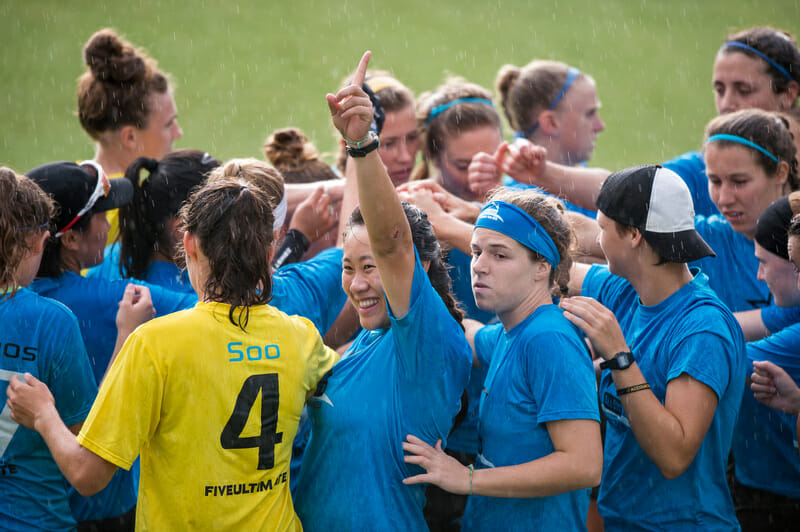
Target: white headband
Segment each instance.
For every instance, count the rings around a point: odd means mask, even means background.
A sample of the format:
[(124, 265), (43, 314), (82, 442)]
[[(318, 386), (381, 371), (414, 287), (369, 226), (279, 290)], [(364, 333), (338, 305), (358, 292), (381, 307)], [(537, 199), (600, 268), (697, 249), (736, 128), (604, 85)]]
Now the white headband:
[(273, 212), (274, 216), (273, 231), (279, 230), (284, 224), (287, 212), (287, 195), (285, 189), (283, 196), (280, 202)]

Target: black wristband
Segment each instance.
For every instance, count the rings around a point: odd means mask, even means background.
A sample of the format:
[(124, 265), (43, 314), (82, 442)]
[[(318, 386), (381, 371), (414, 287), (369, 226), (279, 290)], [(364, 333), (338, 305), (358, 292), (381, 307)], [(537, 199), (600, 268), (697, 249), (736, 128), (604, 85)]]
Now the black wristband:
[(351, 157), (358, 158), (363, 158), (369, 153), (375, 150), (380, 146), (380, 140), (376, 137), (374, 141), (367, 145), (360, 148), (353, 147), (346, 143), (345, 142), (346, 150), (347, 154)]
[(309, 239), (300, 231), (296, 229), (289, 229), (286, 234), (283, 241), (276, 254), (272, 264), (273, 270), (277, 270), (284, 265), (298, 262), (304, 253), (309, 249), (310, 245)]

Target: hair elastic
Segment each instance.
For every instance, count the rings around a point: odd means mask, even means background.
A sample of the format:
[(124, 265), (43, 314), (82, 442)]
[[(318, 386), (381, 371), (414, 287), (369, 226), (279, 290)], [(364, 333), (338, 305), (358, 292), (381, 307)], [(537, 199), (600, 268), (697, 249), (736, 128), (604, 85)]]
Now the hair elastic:
[[(559, 91), (547, 109), (549, 111), (555, 110), (555, 108), (565, 95), (580, 75), (581, 71), (573, 67), (568, 67), (567, 75), (563, 84)], [(538, 120), (525, 132), (515, 132), (514, 137), (515, 139), (520, 138), (527, 138), (535, 132), (539, 125)]]
[(515, 240), (524, 246), (543, 256), (555, 270), (560, 262), (560, 255), (555, 244), (550, 236), (534, 218), (520, 208), (510, 203), (499, 201), (491, 201), (483, 207), (475, 223), (475, 228), (481, 227), (499, 232)]
[(285, 190), (283, 196), (278, 206), (273, 211), (274, 216), (273, 231), (280, 229), (284, 225), (287, 212), (287, 195)]
[(767, 62), (777, 70), (790, 81), (794, 81), (794, 79), (790, 73), (775, 61), (760, 51), (746, 44), (736, 41), (729, 41), (723, 44), (722, 48), (726, 48), (730, 47), (743, 49), (752, 52)]
[(479, 98), (462, 98), (453, 100), (445, 104), (440, 105), (433, 108), (425, 122), (426, 125), (430, 123), (433, 118), (454, 106), (461, 103), (481, 103), (494, 108), (494, 104), (490, 100)]
[(776, 163), (782, 162), (774, 155), (759, 145), (751, 141), (740, 136), (728, 134), (716, 134), (709, 137), (706, 142), (706, 145), (713, 141), (728, 141), (741, 144), (757, 150), (771, 159)]

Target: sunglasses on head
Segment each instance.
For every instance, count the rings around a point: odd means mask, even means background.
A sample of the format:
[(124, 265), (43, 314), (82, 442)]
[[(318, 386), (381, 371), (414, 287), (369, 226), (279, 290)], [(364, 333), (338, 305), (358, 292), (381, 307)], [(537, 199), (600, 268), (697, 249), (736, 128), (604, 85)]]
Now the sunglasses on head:
[(98, 200), (102, 197), (107, 196), (111, 188), (111, 184), (99, 163), (93, 160), (88, 160), (80, 162), (79, 166), (92, 176), (96, 178), (96, 186), (85, 205), (67, 225), (55, 234), (56, 238), (60, 237), (84, 216), (88, 212), (92, 209)]

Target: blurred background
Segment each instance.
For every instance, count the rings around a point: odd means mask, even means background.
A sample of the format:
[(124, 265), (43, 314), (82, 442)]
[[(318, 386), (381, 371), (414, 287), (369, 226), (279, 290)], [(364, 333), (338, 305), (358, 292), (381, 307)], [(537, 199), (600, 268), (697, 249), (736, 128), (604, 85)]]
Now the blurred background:
[(371, 67), (389, 70), (418, 94), (441, 83), (448, 74), (459, 75), (493, 90), (496, 71), (505, 63), (523, 65), (535, 58), (565, 61), (596, 78), (606, 130), (599, 136), (592, 165), (615, 169), (639, 163), (658, 162), (700, 146), (704, 124), (715, 115), (710, 74), (714, 57), (728, 32), (756, 25), (768, 25), (799, 34), (800, 4), (797, 0), (741, 1), (734, 2), (683, 0), (637, 2), (630, 0), (540, 2), (532, 0), (371, 2), (360, 0), (286, 2), (197, 0), (193, 2), (149, 1), (102, 2), (83, 0), (1, 0), (0, 5), (0, 62), (5, 96), (0, 95), (0, 163), (21, 172), (53, 160), (91, 158), (95, 149), (76, 118), (76, 80), (83, 71), (82, 47), (93, 31), (111, 26), (136, 45), (147, 50), (172, 77), (183, 136), (174, 147), (203, 149), (220, 159), (241, 156), (262, 157), (261, 144), (276, 127), (299, 126), (323, 152), (333, 152), (337, 138), (329, 124), (324, 94), (337, 88), (366, 48), (373, 51)]

